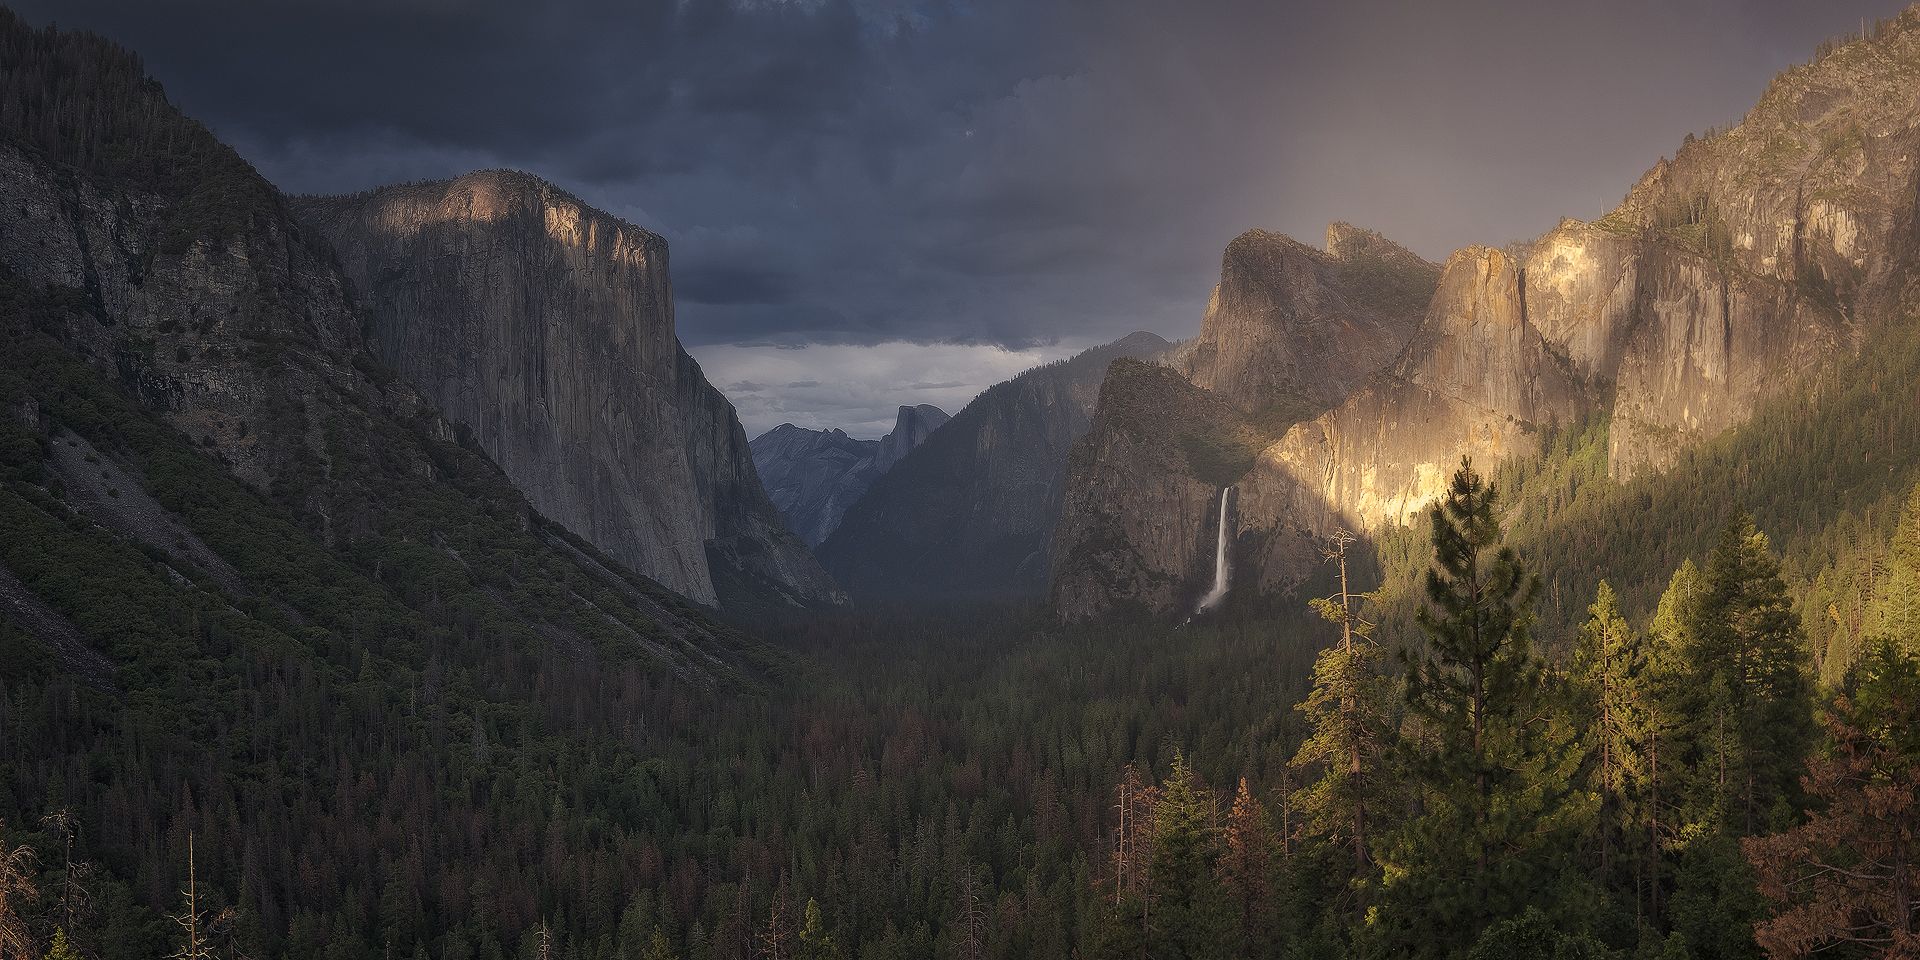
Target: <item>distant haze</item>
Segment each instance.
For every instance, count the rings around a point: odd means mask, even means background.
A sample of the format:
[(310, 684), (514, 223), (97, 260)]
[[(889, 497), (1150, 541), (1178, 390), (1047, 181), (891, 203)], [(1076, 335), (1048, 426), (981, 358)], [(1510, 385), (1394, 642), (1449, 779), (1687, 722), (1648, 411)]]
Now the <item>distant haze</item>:
[[(94, 29), (138, 49), (175, 98), (290, 191), (331, 193), (500, 165), (534, 171), (670, 239), (681, 337), (738, 405), (751, 431), (788, 419), (872, 435), (897, 403), (935, 402), (950, 410), (1009, 369), (1007, 357), (1047, 359), (1142, 328), (1179, 338), (1195, 330), (1225, 242), (1248, 226), (1274, 228), (1315, 242), (1331, 218), (1377, 228), (1434, 259), (1467, 242), (1503, 243), (1541, 233), (1563, 215), (1593, 217), (1617, 202), (1633, 179), (1691, 132), (1736, 121), (1777, 71), (1808, 58), (1819, 41), (1901, 8), (1888, 0), (1659, 0), (1281, 3), (1268, 0), (581, 0), (553, 3), (428, 0), (26, 0), (14, 6), (32, 20)], [(887, 343), (941, 343), (921, 360), (935, 374), (907, 379)], [(959, 382), (946, 388), (893, 389), (899, 383)], [(774, 351), (813, 343), (842, 349)]]

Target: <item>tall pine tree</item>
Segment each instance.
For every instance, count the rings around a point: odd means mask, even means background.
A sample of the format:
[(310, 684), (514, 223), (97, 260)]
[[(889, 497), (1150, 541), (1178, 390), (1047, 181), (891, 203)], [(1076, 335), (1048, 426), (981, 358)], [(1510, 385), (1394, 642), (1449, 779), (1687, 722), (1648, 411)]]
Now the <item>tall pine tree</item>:
[(1766, 536), (1757, 530), (1750, 515), (1742, 512), (1726, 527), (1706, 566), (1701, 594), (1684, 650), (1694, 700), (1692, 714), (1696, 755), (1707, 769), (1696, 771), (1696, 784), (1706, 788), (1695, 800), (1711, 799), (1703, 812), (1729, 833), (1752, 834), (1769, 825), (1786, 826), (1792, 818), (1803, 761), (1814, 736), (1810, 660), (1800, 625)]
[(1366, 948), (1388, 956), (1446, 956), (1472, 945), (1486, 927), (1543, 901), (1555, 906), (1572, 898), (1560, 888), (1577, 876), (1568, 853), (1592, 806), (1574, 787), (1580, 756), (1574, 733), (1532, 651), (1529, 630), (1537, 581), (1503, 541), (1494, 492), (1465, 460), (1430, 515), (1433, 562), (1426, 576), (1426, 604), (1417, 617), (1428, 646), (1407, 663), (1408, 734), (1402, 741), (1407, 774), (1419, 812), (1382, 845), (1382, 903), (1365, 928)]
[(1306, 717), (1311, 729), (1290, 764), (1304, 772), (1318, 771), (1318, 776), (1295, 793), (1292, 799), (1307, 837), (1334, 845), (1352, 890), (1370, 877), (1369, 832), (1389, 803), (1385, 753), (1391, 742), (1390, 682), (1380, 671), (1381, 652), (1372, 639), (1374, 624), (1363, 616), (1362, 605), (1373, 602), (1374, 595), (1350, 591), (1346, 552), (1353, 536), (1342, 532), (1327, 553), (1338, 569), (1339, 591), (1330, 597), (1314, 599), (1311, 606), (1325, 619), (1341, 628), (1338, 640), (1319, 654), (1314, 665), (1314, 686), (1298, 708)]

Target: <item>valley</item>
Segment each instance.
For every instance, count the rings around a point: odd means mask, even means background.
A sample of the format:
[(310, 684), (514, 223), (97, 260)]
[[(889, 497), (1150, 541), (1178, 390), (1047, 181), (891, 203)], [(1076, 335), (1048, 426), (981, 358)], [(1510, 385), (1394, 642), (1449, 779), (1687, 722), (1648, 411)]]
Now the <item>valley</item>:
[(1724, 958), (1909, 955), (1920, 946), (1920, 743), (1920, 125), (1920, 6), (1830, 43), (1775, 78), (1739, 123), (1686, 139), (1601, 216), (1431, 259), (1379, 232), (1336, 220), (1316, 245), (1258, 228), (1229, 240), (1186, 340), (1135, 331), (991, 385), (950, 415), (915, 392), (954, 387), (931, 373), (890, 386), (891, 432), (858, 437), (810, 412), (753, 438), (693, 354), (758, 289), (711, 290), (713, 235), (632, 221), (533, 173), (493, 168), (342, 193), (289, 194), (172, 99), (134, 53), (109, 38), (0, 13), (0, 959), (831, 960), (1393, 957)]

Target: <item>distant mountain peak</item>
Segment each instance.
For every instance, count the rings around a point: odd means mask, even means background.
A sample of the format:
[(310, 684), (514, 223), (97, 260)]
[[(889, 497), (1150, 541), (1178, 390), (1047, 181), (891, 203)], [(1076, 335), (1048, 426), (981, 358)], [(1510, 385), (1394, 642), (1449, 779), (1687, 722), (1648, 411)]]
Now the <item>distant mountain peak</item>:
[(858, 440), (837, 427), (814, 431), (786, 423), (760, 436), (750, 443), (757, 472), (790, 530), (811, 546), (818, 545), (837, 527), (846, 510), (861, 498), (869, 486), (949, 418), (937, 405), (899, 405), (894, 430), (879, 440)]

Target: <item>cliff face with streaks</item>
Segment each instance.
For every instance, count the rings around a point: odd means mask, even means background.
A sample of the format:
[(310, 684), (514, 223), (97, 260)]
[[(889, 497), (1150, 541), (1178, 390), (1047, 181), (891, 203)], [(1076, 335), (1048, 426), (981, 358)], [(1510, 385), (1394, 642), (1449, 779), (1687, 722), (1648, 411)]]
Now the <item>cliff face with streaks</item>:
[[(1739, 126), (1687, 144), (1643, 175), (1616, 210), (1591, 223), (1568, 219), (1535, 241), (1506, 250), (1472, 247), (1451, 255), (1416, 326), (1401, 337), (1390, 312), (1356, 308), (1409, 295), (1410, 280), (1393, 297), (1335, 283), (1351, 228), (1331, 229), (1325, 252), (1256, 232), (1231, 244), (1200, 336), (1170, 363), (1187, 388), (1133, 371), (1109, 381), (1093, 431), (1076, 452), (1060, 539), (1098, 547), (1063, 552), (1052, 571), (1054, 604), (1068, 619), (1098, 618), (1138, 604), (1158, 614), (1176, 614), (1205, 563), (1194, 551), (1212, 529), (1201, 497), (1234, 483), (1236, 552), (1250, 567), (1235, 581), (1271, 591), (1298, 579), (1316, 541), (1338, 528), (1363, 530), (1410, 522), (1431, 502), (1463, 455), (1482, 465), (1535, 452), (1551, 428), (1595, 415), (1609, 420), (1609, 473), (1618, 481), (1666, 468), (1685, 449), (1747, 420), (1757, 407), (1855, 345), (1865, 329), (1911, 305), (1920, 253), (1920, 13), (1910, 11), (1874, 38), (1850, 42), (1780, 76)], [(1166, 456), (1193, 435), (1236, 436), (1229, 457)], [(1215, 422), (1203, 429), (1150, 416), (1137, 391)], [(1415, 277), (1417, 264), (1399, 256), (1372, 278)], [(1158, 592), (1112, 588), (1128, 579), (1187, 586)], [(1217, 400), (1205, 413), (1181, 389), (1205, 391)], [(1159, 455), (1142, 453), (1143, 438), (1157, 430)], [(1158, 511), (1153, 523), (1113, 520)], [(1371, 372), (1363, 361), (1392, 354)]]
[(403, 185), (360, 195), (299, 200), (300, 215), (329, 239), (373, 317), (368, 341), (377, 355), (469, 432), (541, 512), (642, 574), (702, 603), (726, 600), (724, 589), (765, 590), (800, 605), (836, 601), (839, 593), (799, 540), (787, 532), (758, 482), (745, 439), (728, 401), (709, 385), (675, 338), (666, 244), (661, 238), (596, 210), (528, 174), (489, 170), (446, 182)]

